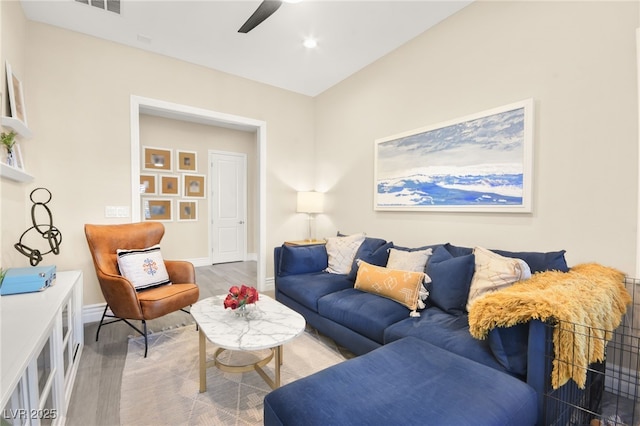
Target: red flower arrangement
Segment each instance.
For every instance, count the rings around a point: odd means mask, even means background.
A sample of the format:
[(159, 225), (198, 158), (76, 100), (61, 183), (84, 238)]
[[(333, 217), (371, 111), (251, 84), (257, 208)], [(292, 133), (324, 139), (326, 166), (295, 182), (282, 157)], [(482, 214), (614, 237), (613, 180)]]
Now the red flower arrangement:
[(249, 304), (252, 304), (259, 300), (259, 295), (257, 289), (253, 287), (249, 287), (242, 285), (241, 287), (233, 286), (229, 289), (229, 293), (224, 301), (224, 305), (225, 309), (230, 307), (233, 311), (238, 308), (241, 308)]

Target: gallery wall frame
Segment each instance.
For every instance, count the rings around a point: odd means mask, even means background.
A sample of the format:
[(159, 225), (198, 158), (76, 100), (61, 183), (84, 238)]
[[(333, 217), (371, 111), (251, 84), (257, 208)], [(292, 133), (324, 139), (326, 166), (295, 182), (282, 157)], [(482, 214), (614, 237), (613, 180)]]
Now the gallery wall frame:
[(197, 214), (198, 210), (198, 200), (179, 200), (178, 203), (177, 221), (198, 221), (198, 216)]
[(165, 196), (180, 196), (181, 185), (180, 184), (180, 175), (175, 175), (159, 174), (160, 181), (159, 190), (159, 194)]
[(168, 148), (162, 148), (146, 146), (142, 146), (143, 154), (143, 170), (152, 171), (161, 171), (168, 172), (172, 171), (172, 149)]
[(532, 211), (534, 117), (534, 99), (524, 100), (445, 122), (378, 139), (374, 142), (374, 211), (427, 211), (462, 212), (528, 213)]
[(184, 172), (197, 172), (197, 152), (193, 151), (176, 150), (177, 171)]
[(11, 117), (21, 121), (27, 127), (27, 117), (24, 96), (23, 86), (21, 81), (13, 72), (10, 64), (7, 60), (6, 65), (6, 74), (8, 91), (8, 95)]
[(206, 182), (205, 175), (195, 174), (183, 174), (183, 196), (186, 198), (205, 198), (205, 180)]
[(140, 174), (140, 193), (146, 195), (153, 195), (157, 194), (157, 174)]
[(173, 220), (173, 199), (166, 199), (154, 198), (152, 199), (143, 199), (143, 217), (145, 221), (161, 221), (168, 222)]

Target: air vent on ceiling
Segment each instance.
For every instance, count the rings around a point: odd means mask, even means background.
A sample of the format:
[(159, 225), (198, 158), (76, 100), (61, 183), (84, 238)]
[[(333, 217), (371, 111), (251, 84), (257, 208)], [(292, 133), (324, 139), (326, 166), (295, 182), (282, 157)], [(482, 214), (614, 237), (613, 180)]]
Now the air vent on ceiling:
[(98, 8), (104, 10), (120, 14), (120, 0), (74, 0), (77, 2), (87, 4)]

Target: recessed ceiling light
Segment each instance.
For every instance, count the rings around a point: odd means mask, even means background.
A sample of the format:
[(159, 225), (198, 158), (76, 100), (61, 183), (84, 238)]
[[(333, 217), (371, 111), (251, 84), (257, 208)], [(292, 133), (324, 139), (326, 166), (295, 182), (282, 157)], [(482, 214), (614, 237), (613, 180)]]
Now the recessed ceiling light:
[(317, 47), (317, 40), (313, 38), (309, 37), (310, 38), (305, 38), (303, 42), (303, 46), (308, 49), (312, 49)]

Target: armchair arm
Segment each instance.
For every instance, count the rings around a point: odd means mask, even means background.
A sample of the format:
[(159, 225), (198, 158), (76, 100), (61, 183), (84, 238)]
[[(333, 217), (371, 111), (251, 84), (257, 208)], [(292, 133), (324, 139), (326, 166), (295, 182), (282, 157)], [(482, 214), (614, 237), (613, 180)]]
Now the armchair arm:
[(106, 302), (115, 316), (122, 318), (135, 319), (143, 319), (143, 314), (137, 296), (136, 290), (132, 283), (121, 275), (110, 274), (98, 271), (98, 278), (102, 292)]
[(192, 263), (185, 261), (166, 260), (164, 261), (170, 280), (174, 283), (195, 283), (195, 269)]

